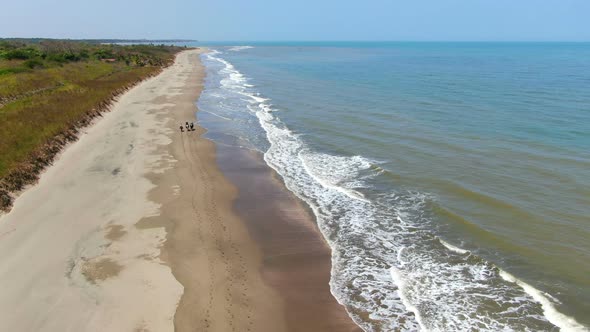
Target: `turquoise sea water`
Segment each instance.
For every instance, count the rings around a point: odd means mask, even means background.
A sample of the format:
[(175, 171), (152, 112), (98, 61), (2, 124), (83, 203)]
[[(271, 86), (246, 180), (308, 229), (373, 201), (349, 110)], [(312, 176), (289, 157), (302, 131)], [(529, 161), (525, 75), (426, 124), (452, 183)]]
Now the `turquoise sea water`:
[(260, 151), (268, 164), (282, 176), (287, 186), (313, 209), (321, 229), (333, 249), (332, 292), (361, 327), (368, 331), (411, 330), (516, 330), (586, 330), (590, 323), (590, 44), (534, 43), (255, 43), (240, 47), (214, 44), (211, 52), (202, 57), (207, 69), (206, 87), (198, 103), (202, 112), (197, 117), (209, 130), (209, 137), (221, 144), (233, 144)]

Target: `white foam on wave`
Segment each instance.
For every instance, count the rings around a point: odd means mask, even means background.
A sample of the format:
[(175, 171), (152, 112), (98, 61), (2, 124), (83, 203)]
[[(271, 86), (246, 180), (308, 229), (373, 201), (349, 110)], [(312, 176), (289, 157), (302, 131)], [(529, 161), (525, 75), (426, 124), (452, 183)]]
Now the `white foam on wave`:
[(232, 87), (238, 89), (244, 88), (247, 81), (246, 77), (238, 71), (235, 68), (232, 64), (222, 58), (215, 56), (222, 53), (216, 50), (214, 50), (205, 54), (209, 59), (222, 63), (225, 66), (220, 71), (228, 76), (219, 82), (224, 86), (228, 87)]
[[(366, 199), (362, 193), (345, 187), (339, 184), (340, 181), (350, 175), (349, 169), (360, 170), (369, 168), (371, 165), (368, 160), (360, 156), (346, 157), (342, 157), (316, 154), (306, 151), (299, 151), (298, 157), (302, 165), (309, 175), (320, 184), (326, 188), (338, 191), (353, 199), (360, 200), (368, 203), (370, 201)], [(313, 165), (314, 161), (316, 162), (321, 161), (321, 165)], [(343, 174), (343, 172), (348, 172), (348, 174)]]
[[(249, 97), (255, 102), (260, 103), (264, 103), (264, 102), (269, 100), (268, 98), (264, 98), (253, 94), (245, 94)], [(264, 107), (264, 105), (259, 105), (262, 107)]]
[[(405, 307), (412, 312), (415, 316), (415, 318), (418, 323), (420, 327), (421, 331), (429, 331), (424, 324), (421, 315), (419, 311), (403, 293), (403, 292), (399, 291), (399, 296)], [(395, 267), (391, 267), (390, 270), (391, 276), (394, 281), (400, 289), (403, 289), (406, 283), (406, 281), (402, 276), (399, 270)]]
[(584, 332), (589, 331), (589, 329), (580, 324), (572, 317), (563, 314), (557, 310), (549, 298), (551, 296), (535, 288), (529, 284), (517, 278), (506, 271), (500, 270), (500, 276), (505, 280), (509, 282), (514, 283), (521, 287), (526, 293), (533, 297), (536, 301), (540, 303), (543, 309), (544, 314), (551, 323), (560, 328), (561, 331), (572, 332)]
[(234, 51), (234, 52), (255, 48), (252, 46), (236, 46), (232, 47), (228, 49), (230, 51)]
[(462, 249), (451, 244), (439, 238), (438, 239), (442, 245), (443, 245), (448, 249), (459, 254), (465, 254), (470, 252), (467, 250)]
[[(477, 329), (493, 331), (500, 330), (532, 331), (550, 329), (542, 321), (536, 318), (531, 302), (539, 304), (542, 309), (539, 313), (539, 317), (565, 331), (586, 331), (588, 330), (572, 318), (560, 313), (550, 301), (551, 296), (538, 290), (508, 274), (495, 266), (472, 255), (467, 255), (470, 251), (457, 247), (437, 237), (438, 241), (453, 254), (453, 265), (443, 262), (435, 262), (436, 256), (426, 257), (424, 253), (408, 252), (412, 250), (403, 246), (398, 252), (397, 264), (392, 267), (392, 279), (399, 287), (400, 296), (410, 311), (431, 312), (427, 317), (418, 318), (420, 325), (431, 331), (465, 330), (472, 326), (481, 326)], [(473, 299), (482, 299), (482, 301), (494, 301), (503, 306), (510, 305), (497, 318), (502, 318), (502, 322), (485, 317), (469, 316), (460, 317), (462, 312), (473, 314), (479, 312), (477, 304)], [(528, 326), (519, 322), (524, 312), (538, 325)], [(498, 279), (517, 284), (523, 292), (519, 293), (505, 284), (498, 283)], [(420, 279), (433, 279), (436, 288), (426, 289)], [(400, 211), (399, 220), (411, 220), (410, 216), (405, 215), (404, 211)], [(443, 318), (447, 322), (443, 325), (438, 324)], [(441, 300), (449, 299), (453, 301), (445, 303)], [(459, 258), (464, 262), (456, 264)], [(441, 318), (433, 320), (437, 315)], [(410, 210), (416, 210), (414, 205)], [(432, 302), (438, 303), (432, 307)], [(468, 258), (473, 257), (475, 262)]]
[[(248, 107), (257, 117), (261, 127), (265, 130), (270, 147), (264, 154), (264, 158), (268, 165), (282, 176), (288, 189), (309, 205), (318, 219), (318, 226), (333, 249), (338, 248), (338, 243), (330, 239), (335, 218), (346, 218), (346, 223), (341, 219), (343, 226), (353, 227), (348, 232), (361, 234), (353, 225), (359, 225), (368, 214), (362, 213), (370, 202), (354, 189), (355, 185), (354, 181), (362, 171), (371, 167), (370, 161), (359, 156), (353, 157), (342, 157), (310, 152), (296, 134), (291, 131), (273, 116), (274, 109), (257, 95), (251, 94), (253, 103)], [(381, 267), (361, 268), (366, 262), (361, 255), (357, 255), (347, 262), (342, 262), (340, 252), (350, 256), (350, 252), (333, 250), (331, 290), (338, 302), (351, 308), (367, 311), (366, 304), (352, 302), (343, 285), (348, 282), (352, 283), (355, 289), (361, 289), (362, 296), (375, 304), (370, 304), (369, 318), (380, 323), (389, 330), (412, 331), (415, 327), (411, 315), (407, 312), (394, 292), (386, 292), (377, 299), (374, 295), (390, 284), (388, 270)], [(353, 320), (366, 331), (373, 331), (372, 325), (351, 313)], [(327, 173), (322, 167), (336, 162), (340, 167)], [(335, 213), (349, 209), (360, 212), (337, 217)], [(342, 236), (348, 231), (342, 229)], [(327, 205), (332, 205), (332, 211)]]
[[(476, 327), (480, 330), (530, 330), (520, 323), (520, 316), (536, 310), (532, 302), (540, 303), (546, 320), (540, 318), (535, 322), (543, 327), (546, 321), (568, 331), (585, 331), (576, 321), (558, 312), (547, 297), (518, 285), (525, 291), (516, 291), (508, 282), (498, 286), (499, 278), (495, 267), (485, 262), (473, 263), (473, 255), (464, 255), (470, 252), (438, 239), (443, 246), (434, 249), (422, 246), (421, 242), (429, 239), (421, 235), (428, 231), (417, 217), (430, 196), (416, 193), (402, 201), (399, 196), (390, 197), (379, 207), (357, 190), (363, 183), (358, 180), (362, 173), (372, 171), (372, 162), (360, 156), (347, 157), (311, 152), (298, 136), (273, 115), (274, 108), (262, 97), (247, 86), (247, 79), (228, 62), (213, 55), (214, 60), (225, 65), (221, 71), (224, 76), (221, 83), (224, 87), (250, 99), (249, 110), (255, 115), (271, 147), (263, 154), (267, 164), (283, 177), (286, 187), (309, 205), (317, 217), (319, 227), (333, 250), (331, 289), (338, 302), (352, 309), (351, 316), (365, 331), (389, 330), (412, 331), (419, 329), (436, 331), (453, 330), (468, 330)], [(508, 308), (495, 316), (480, 317), (478, 312), (488, 301), (497, 301)], [(369, 322), (355, 315), (355, 311), (368, 312)], [(443, 259), (450, 255), (452, 263)]]
[(403, 246), (398, 250), (396, 258), (398, 262), (399, 266), (403, 266), (402, 267), (407, 263), (402, 257), (404, 256), (402, 256), (405, 249), (405, 246)]

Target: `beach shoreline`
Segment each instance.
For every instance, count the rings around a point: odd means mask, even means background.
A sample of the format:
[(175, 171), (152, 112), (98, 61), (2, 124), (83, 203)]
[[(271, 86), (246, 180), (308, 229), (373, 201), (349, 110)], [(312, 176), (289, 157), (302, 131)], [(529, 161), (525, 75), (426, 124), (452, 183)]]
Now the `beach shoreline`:
[[(203, 48), (179, 53), (174, 64), (160, 74), (141, 83), (119, 98), (110, 112), (86, 130), (77, 142), (72, 143), (42, 175), (39, 183), (21, 194), (9, 213), (0, 217), (0, 281), (9, 289), (0, 299), (0, 308), (7, 318), (0, 320), (0, 329), (24, 331), (174, 330), (231, 331), (307, 331), (358, 330), (343, 308), (331, 296), (329, 289), (330, 250), (308, 216), (299, 218), (304, 212), (281, 216), (281, 200), (274, 204), (274, 214), (258, 220), (243, 218), (240, 197), (246, 197), (243, 186), (233, 185), (218, 166), (223, 166), (216, 143), (202, 137), (205, 130), (197, 125), (196, 131), (179, 131), (178, 124), (194, 120), (197, 109), (195, 103), (203, 87), (204, 70), (199, 58)], [(308, 256), (305, 251), (295, 260), (270, 259), (282, 249), (290, 248), (290, 241), (316, 244), (311, 251), (321, 254)], [(290, 226), (301, 221), (308, 232), (289, 238)], [(273, 232), (259, 231), (276, 220), (284, 222), (275, 226)], [(249, 185), (267, 185), (272, 178), (266, 172), (265, 179)], [(236, 170), (248, 177), (254, 168)], [(263, 165), (243, 164), (253, 166), (261, 175)], [(288, 192), (290, 204), (296, 202), (294, 195)], [(258, 208), (265, 202), (253, 202)]]
[[(330, 250), (311, 216), (294, 194), (286, 189), (260, 157), (221, 145), (202, 136), (207, 130), (198, 125), (196, 131), (181, 133), (173, 137), (172, 154), (177, 163), (160, 180), (188, 184), (187, 188), (181, 188), (176, 200), (166, 202), (170, 194), (154, 195), (153, 199), (162, 203), (161, 215), (150, 220), (156, 224), (166, 224), (166, 220), (195, 220), (191, 223), (181, 222), (167, 223), (168, 240), (163, 248), (163, 257), (170, 265), (175, 276), (185, 287), (175, 318), (176, 330), (200, 330), (227, 331), (231, 330), (274, 331), (359, 331), (342, 306), (337, 303), (330, 292)], [(188, 76), (183, 89), (184, 93), (173, 98), (177, 111), (170, 125), (172, 130), (184, 119), (198, 117), (197, 98), (203, 88), (202, 77), (198, 74), (193, 77)], [(210, 266), (209, 274), (198, 273), (203, 266)], [(206, 313), (196, 321), (195, 312)], [(294, 253), (294, 242), (300, 247)], [(258, 211), (255, 215), (245, 210)]]
[(266, 164), (261, 154), (255, 151), (219, 143), (217, 147), (217, 162), (222, 172), (239, 189), (234, 205), (235, 210), (245, 223), (253, 239), (261, 249), (263, 261), (261, 267), (261, 271), (264, 281), (278, 291), (285, 304), (286, 312), (286, 320), (290, 331), (363, 331), (356, 324), (333, 295), (330, 288), (331, 268), (331, 249), (318, 228), (313, 212), (307, 205), (288, 190), (280, 176)]
[(282, 302), (274, 290), (264, 284), (258, 271), (261, 259), (257, 246), (251, 239), (241, 220), (233, 213), (231, 205), (238, 192), (218, 170), (215, 162), (216, 148), (214, 143), (201, 137), (205, 130), (197, 125), (195, 131), (179, 131), (178, 124), (194, 121), (197, 109), (195, 103), (202, 88), (203, 68), (199, 61), (197, 53), (192, 53), (187, 66), (194, 66), (197, 70), (189, 69), (177, 94), (161, 102), (172, 105), (174, 112), (169, 113), (168, 128), (174, 131), (171, 144), (167, 148), (175, 161), (174, 166), (153, 179), (160, 184), (151, 194), (151, 198), (162, 204), (161, 214), (140, 221), (142, 227), (166, 227), (167, 239), (162, 249), (163, 260), (169, 265), (175, 277), (185, 288), (178, 305), (174, 320), (175, 331), (241, 331), (286, 331)]

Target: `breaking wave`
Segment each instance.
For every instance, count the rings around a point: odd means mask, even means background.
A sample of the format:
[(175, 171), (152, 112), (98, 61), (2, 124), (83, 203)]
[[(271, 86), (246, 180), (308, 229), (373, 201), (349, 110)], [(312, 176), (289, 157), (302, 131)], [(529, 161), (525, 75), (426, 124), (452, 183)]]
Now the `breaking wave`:
[(227, 50), (232, 51), (234, 51), (235, 52), (253, 48), (253, 46), (236, 46), (232, 47)]
[(371, 185), (383, 173), (378, 162), (361, 156), (339, 156), (312, 150), (297, 133), (291, 131), (281, 119), (268, 98), (264, 98), (232, 64), (220, 57), (222, 53), (215, 51), (202, 56), (206, 65), (219, 66), (218, 75), (220, 93), (229, 98), (235, 98), (236, 108), (224, 108), (225, 114), (216, 114), (227, 119), (249, 116), (256, 119), (264, 134), (263, 152), (266, 163), (281, 175), (288, 189), (308, 204), (316, 215), (319, 228), (332, 248), (332, 267), (331, 290), (339, 302), (344, 305), (357, 324), (367, 331), (412, 331), (417, 330), (440, 331), (458, 330), (463, 331), (528, 331), (553, 330), (557, 327), (565, 331), (587, 331), (584, 327), (556, 309), (556, 300), (472, 253), (442, 240), (435, 234), (429, 206), (437, 203), (435, 197), (424, 193), (407, 191), (392, 192), (379, 190)]

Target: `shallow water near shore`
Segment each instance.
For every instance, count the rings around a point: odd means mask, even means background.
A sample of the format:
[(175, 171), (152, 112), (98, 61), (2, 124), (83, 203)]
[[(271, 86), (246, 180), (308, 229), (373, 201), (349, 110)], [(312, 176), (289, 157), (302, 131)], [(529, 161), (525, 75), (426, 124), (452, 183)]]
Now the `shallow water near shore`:
[(588, 172), (590, 164), (590, 44), (480, 44), (476, 43), (284, 44), (243, 46), (217, 46), (201, 58), (207, 69), (206, 85), (199, 101), (199, 123), (209, 130), (207, 137), (220, 144), (260, 151), (268, 165), (280, 175), (288, 188), (311, 207), (320, 229), (333, 249), (332, 292), (355, 320), (366, 331), (405, 330), (586, 330), (590, 323), (590, 187)]

